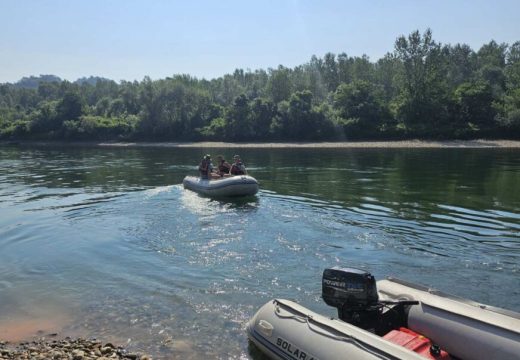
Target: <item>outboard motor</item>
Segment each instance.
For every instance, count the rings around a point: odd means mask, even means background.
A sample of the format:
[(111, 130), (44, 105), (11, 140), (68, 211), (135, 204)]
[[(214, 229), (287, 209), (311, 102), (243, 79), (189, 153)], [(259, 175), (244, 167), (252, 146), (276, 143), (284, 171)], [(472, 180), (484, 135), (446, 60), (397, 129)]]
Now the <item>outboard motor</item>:
[(324, 270), (322, 280), (322, 296), (326, 304), (337, 308), (339, 318), (344, 321), (373, 332), (378, 323), (381, 307), (379, 303), (375, 278), (369, 273), (360, 269), (335, 267)]

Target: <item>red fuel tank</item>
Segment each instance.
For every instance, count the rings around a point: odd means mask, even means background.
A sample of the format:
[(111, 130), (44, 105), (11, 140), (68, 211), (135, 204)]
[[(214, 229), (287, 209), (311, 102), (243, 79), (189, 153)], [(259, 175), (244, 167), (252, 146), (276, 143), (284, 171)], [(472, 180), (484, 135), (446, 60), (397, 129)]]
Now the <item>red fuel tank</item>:
[(429, 339), (406, 328), (402, 327), (397, 330), (393, 330), (386, 334), (383, 338), (391, 342), (402, 346), (413, 351), (426, 358), (437, 360), (443, 359), (444, 360), (452, 360), (449, 354), (432, 343)]

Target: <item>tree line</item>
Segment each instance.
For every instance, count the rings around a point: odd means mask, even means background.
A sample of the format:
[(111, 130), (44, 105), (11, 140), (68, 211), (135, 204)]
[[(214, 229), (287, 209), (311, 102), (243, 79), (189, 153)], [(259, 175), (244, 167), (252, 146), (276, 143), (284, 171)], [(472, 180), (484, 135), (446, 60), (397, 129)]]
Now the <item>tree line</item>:
[(321, 58), (313, 56), (308, 63), (290, 69), (281, 65), (276, 69), (245, 71), (241, 69), (212, 80), (198, 79), (189, 75), (177, 75), (159, 80), (125, 81), (117, 82), (101, 78), (84, 78), (73, 83), (51, 76), (25, 78), (17, 84), (0, 84), (0, 139), (62, 140), (233, 141), (294, 141), (361, 140), (418, 138), (425, 139), (520, 138), (520, 41), (510, 45), (491, 41), (475, 51), (465, 44), (445, 45), (435, 41), (429, 28), (422, 34), (418, 31), (396, 38), (393, 51), (373, 63), (367, 56), (351, 57), (344, 53), (337, 55), (328, 52)]

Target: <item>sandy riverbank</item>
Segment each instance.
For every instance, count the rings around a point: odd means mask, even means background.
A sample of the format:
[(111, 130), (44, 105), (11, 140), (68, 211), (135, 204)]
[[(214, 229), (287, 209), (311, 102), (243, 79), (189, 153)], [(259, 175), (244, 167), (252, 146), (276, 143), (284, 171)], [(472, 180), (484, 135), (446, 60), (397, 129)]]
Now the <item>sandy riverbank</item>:
[(5, 145), (66, 146), (85, 146), (108, 147), (154, 147), (177, 148), (520, 148), (520, 141), (512, 140), (456, 140), (438, 141), (416, 140), (403, 140), (401, 141), (374, 141), (352, 142), (308, 142), (276, 143), (243, 143), (221, 142), (64, 142), (36, 141), (2, 142), (0, 144)]

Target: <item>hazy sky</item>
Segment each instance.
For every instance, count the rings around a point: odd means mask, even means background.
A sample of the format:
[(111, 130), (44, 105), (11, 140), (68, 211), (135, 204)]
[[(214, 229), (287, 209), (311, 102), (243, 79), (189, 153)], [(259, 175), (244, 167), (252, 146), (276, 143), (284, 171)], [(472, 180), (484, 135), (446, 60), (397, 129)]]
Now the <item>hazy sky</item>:
[(320, 1), (275, 0), (271, 1), (225, 0), (163, 0), (136, 1), (132, 0), (0, 0), (0, 82), (12, 82), (29, 75), (53, 74), (69, 80), (92, 75), (101, 76), (117, 80), (141, 80), (146, 74), (155, 79), (182, 73), (208, 78), (218, 77), (237, 68), (252, 69), (276, 67), (280, 64), (291, 67), (307, 62), (313, 54), (321, 57), (327, 52), (339, 53), (344, 52), (352, 56), (368, 55), (373, 62), (393, 49), (395, 39), (400, 35), (407, 35), (417, 29), (422, 32), (428, 27), (432, 28), (434, 40), (444, 43), (467, 43), (475, 50), (492, 39), (510, 44), (520, 40), (520, 0), (449, 0), (396, 0)]

